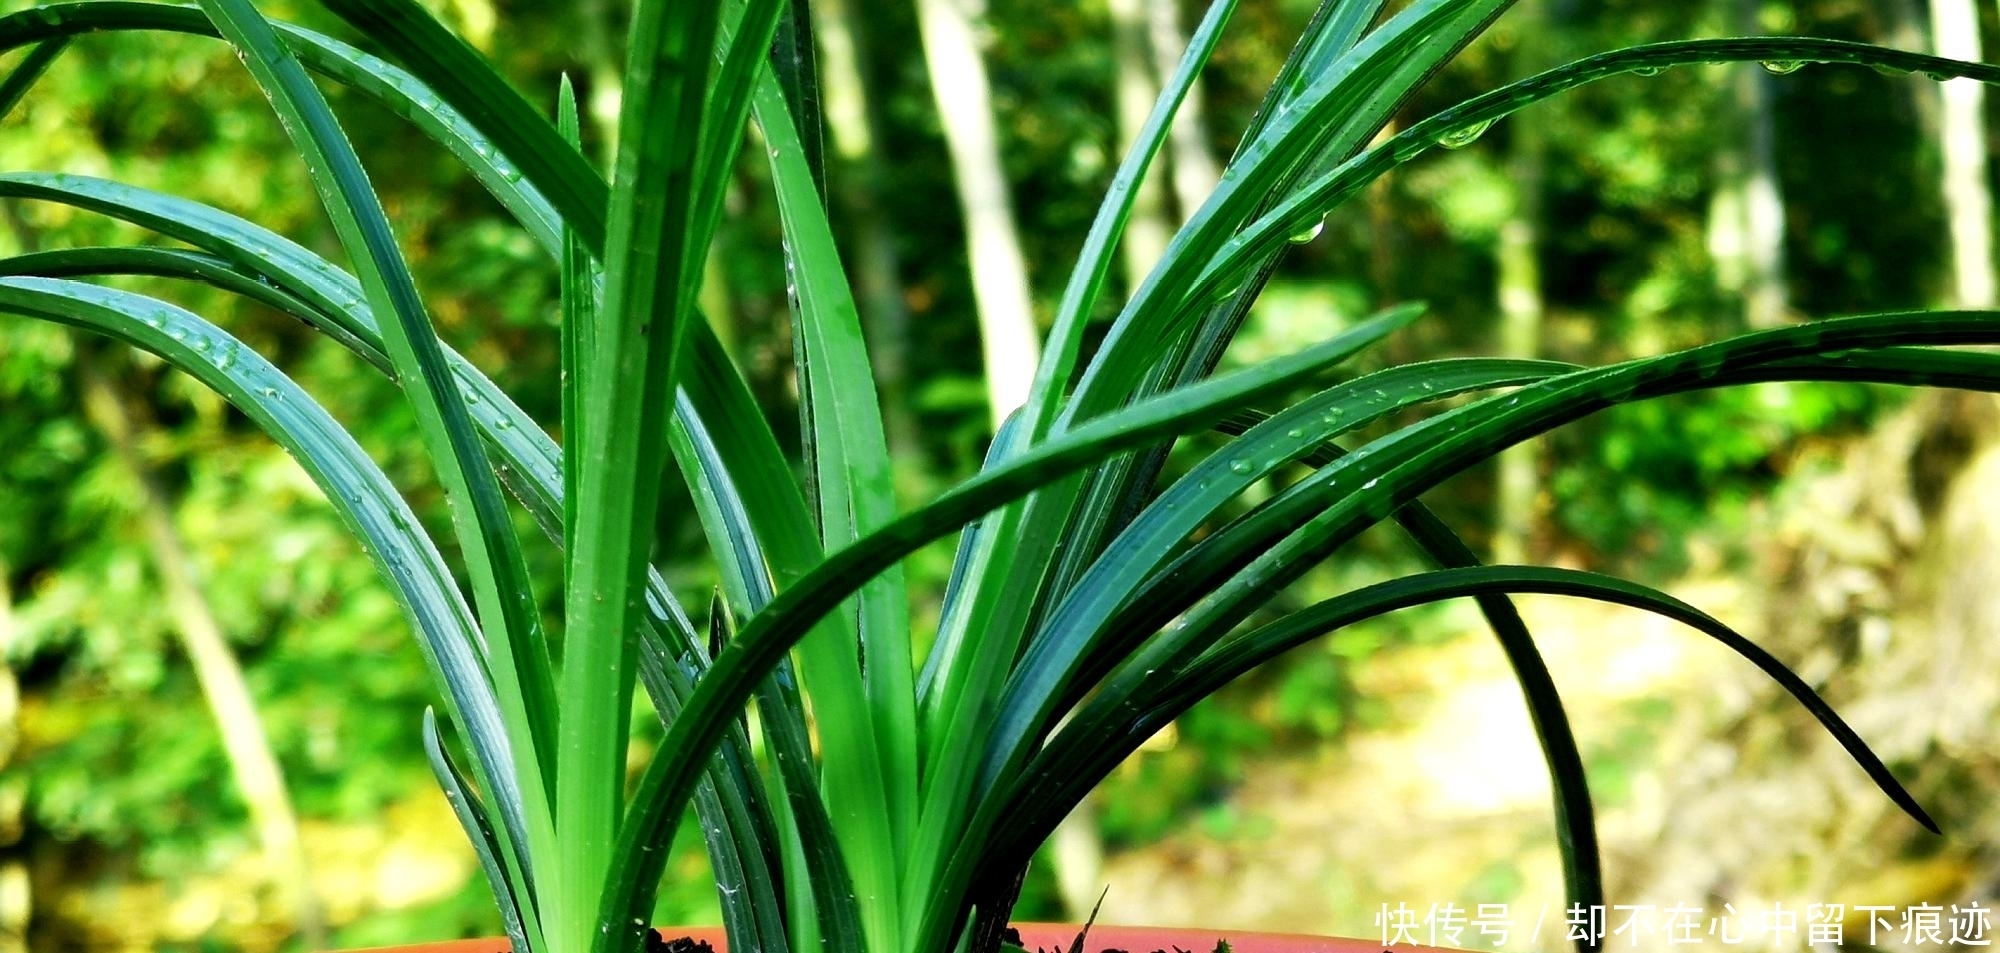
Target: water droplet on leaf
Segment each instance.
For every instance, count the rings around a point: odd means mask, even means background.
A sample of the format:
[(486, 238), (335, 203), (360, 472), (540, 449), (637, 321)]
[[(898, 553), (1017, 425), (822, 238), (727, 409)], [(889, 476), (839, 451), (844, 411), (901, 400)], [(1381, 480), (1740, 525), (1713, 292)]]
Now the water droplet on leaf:
[(1479, 139), (1493, 124), (1494, 120), (1488, 119), (1444, 133), (1437, 138), (1437, 145), (1447, 149), (1460, 149), (1470, 145)]

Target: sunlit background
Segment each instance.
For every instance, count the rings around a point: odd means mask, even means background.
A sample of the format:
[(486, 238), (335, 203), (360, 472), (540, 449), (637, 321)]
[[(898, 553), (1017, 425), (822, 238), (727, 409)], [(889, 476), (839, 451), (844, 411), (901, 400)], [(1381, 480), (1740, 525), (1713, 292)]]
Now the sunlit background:
[[(490, 896), (421, 755), (417, 726), (432, 689), (394, 601), (301, 470), (216, 397), (143, 355), (29, 320), (0, 320), (0, 951), (295, 951), (500, 933)], [(1520, 600), (1569, 704), (1599, 806), (1611, 902), (1654, 906), (1637, 947), (1664, 948), (1667, 909), (1699, 907), (1702, 934), (1732, 915), (1745, 949), (1800, 949), (1811, 904), (1839, 904), (1852, 950), (1872, 919), (2000, 899), (2000, 405), (1988, 398), (1827, 384), (1687, 396), (1598, 416), (1441, 487), (1426, 499), (1489, 558), (1598, 569), (1655, 583), (1750, 633), (1826, 694), (1940, 821), (1937, 838), (1897, 811), (1804, 712), (1755, 669), (1700, 635), (1639, 613), (1546, 597)], [(1777, 74), (1747, 64), (1614, 79), (1504, 121), (1474, 143), (1399, 168), (1290, 251), (1229, 361), (1246, 362), (1322, 339), (1378, 306), (1423, 299), (1432, 313), (1371, 361), (1482, 353), (1606, 363), (1753, 327), (1899, 307), (1994, 304), (1986, 117), (1976, 86), (1827, 66)], [(1183, 719), (1112, 776), (1032, 869), (1019, 916), (1081, 919), (1103, 891), (1102, 921), (1379, 936), (1384, 909), (1407, 905), (1424, 940), (1437, 910), (1507, 903), (1507, 951), (1561, 949), (1562, 887), (1545, 768), (1511, 673), (1471, 606), (1452, 604), (1341, 632), (1275, 663)], [(1158, 0), (967, 4), (952, 0), (815, 0), (833, 211), (878, 364), (906, 508), (973, 471), (991, 433), (991, 408), (1025, 388), (1037, 320), (1046, 321), (1106, 180), (1201, 7)], [(303, 172), (243, 68), (212, 39), (86, 36), (0, 129), (0, 167), (102, 175), (203, 199), (339, 257)], [(543, 421), (557, 418), (555, 273), (490, 199), (402, 120), (329, 88), (393, 215), (443, 333)], [(1515, 77), (1620, 44), (1732, 33), (1801, 33), (1976, 57), (1999, 9), (1967, 0), (1525, 0), (1402, 112), (1399, 126)], [(1129, 287), (1208, 188), (1313, 5), (1305, 0), (1246, 0), (1140, 211), (1120, 277)], [(260, 307), (201, 288), (147, 285), (223, 325), (291, 371), (344, 422), (430, 519), (444, 510), (396, 391), (345, 351)], [(746, 160), (706, 274), (703, 300), (784, 439), (796, 439), (782, 260), (762, 164)], [(542, 103), (567, 71), (585, 93), (595, 151), (616, 111), (622, 1), (449, 0), (438, 9)], [(10, 251), (142, 240), (139, 231), (45, 203), (0, 203), (0, 245)], [(1280, 611), (1418, 566), (1402, 539), (1381, 531), (1285, 593)], [(685, 497), (664, 507), (663, 566), (689, 604), (705, 605), (713, 574)], [(715, 922), (714, 883), (686, 836), (657, 914), (662, 922)], [(911, 560), (917, 628), (936, 617), (950, 540)], [(347, 37), (310, 3), (272, 0), (266, 12)], [(1468, 926), (1458, 945), (1493, 950), (1498, 935)], [(1787, 910), (1793, 933), (1758, 932)], [(1915, 948), (1884, 927), (1881, 949)]]

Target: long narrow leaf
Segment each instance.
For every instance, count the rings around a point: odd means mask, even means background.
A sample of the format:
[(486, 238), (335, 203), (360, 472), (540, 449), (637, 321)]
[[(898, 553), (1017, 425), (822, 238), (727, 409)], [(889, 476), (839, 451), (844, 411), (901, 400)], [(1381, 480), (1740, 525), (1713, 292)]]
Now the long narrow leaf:
[(203, 9), (238, 52), (276, 110), (292, 143), (305, 160), (322, 203), (355, 266), (370, 306), (383, 317), (384, 340), (448, 496), (458, 504), (451, 510), (484, 630), (492, 647), (487, 660), (512, 740), (530, 825), (532, 856), (554, 852), (548, 820), (556, 724), (553, 678), (519, 542), (515, 536), (494, 473), (378, 199), (358, 159), (324, 99), (287, 45), (249, 0), (204, 0)]
[(1123, 450), (1168, 435), (1195, 432), (1225, 416), (1230, 408), (1299, 384), (1347, 354), (1353, 343), (1345, 337), (1128, 408), (1056, 439), (1002, 467), (984, 473), (830, 557), (799, 582), (779, 594), (716, 659), (645, 771), (622, 829), (614, 875), (605, 892), (621, 922), (643, 917), (665, 860), (654, 847), (678, 815), (693, 787), (693, 761), (714, 748), (733, 711), (813, 624), (881, 570), (977, 516)]
[(489, 821), (486, 809), (465, 781), (463, 774), (444, 748), (434, 711), (426, 707), (422, 724), (423, 745), (433, 773), (462, 828), (467, 834), (488, 884), (494, 887), (495, 902), (500, 911), (504, 930), (517, 951), (532, 950), (517, 897), (529, 894), (527, 885), (517, 880), (518, 873), (503, 861), (505, 852)]
[(1196, 465), (1137, 520), (1106, 551), (1030, 645), (1007, 686), (980, 777), (983, 786), (1019, 768), (1046, 727), (1113, 661), (1128, 655), (1144, 631), (1110, 628), (1116, 614), (1187, 538), (1227, 503), (1285, 464), (1309, 454), (1327, 441), (1412, 405), (1478, 390), (1532, 383), (1573, 368), (1547, 361), (1462, 360), (1401, 366), (1359, 378), (1299, 401)]
[[(824, 627), (801, 645), (802, 672), (813, 695), (823, 749), (822, 786), (846, 848), (857, 889), (864, 891), (868, 946), (878, 950), (900, 949), (901, 863), (917, 825), (918, 775), (917, 735), (907, 596), (899, 566), (864, 585), (853, 610), (854, 626)], [(752, 103), (766, 142), (783, 228), (799, 367), (801, 398), (823, 546), (836, 550), (889, 521), (895, 514), (892, 476), (879, 401), (857, 311), (803, 144), (776, 79), (766, 76), (757, 85)], [(859, 632), (860, 643), (835, 641), (843, 631)]]
[[(775, 841), (774, 821), (760, 793), (747, 736), (738, 723), (720, 745), (695, 793), (695, 806), (716, 879), (723, 921), (733, 945), (782, 953), (788, 950), (783, 914), (784, 904), (778, 885), (778, 857), (768, 849)], [(677, 651), (657, 630), (647, 626), (642, 632), (638, 655), (638, 674), (663, 724), (672, 722), (693, 685), (692, 646)]]
[[(702, 198), (709, 185), (697, 177), (705, 130), (710, 67), (720, 12), (715, 4), (676, 4), (643, 0), (634, 8), (606, 238), (603, 316), (590, 361), (593, 370), (579, 410), (577, 485), (577, 523), (565, 549), (566, 619), (562, 689), (567, 701), (557, 771), (557, 828), (563, 840), (557, 940), (566, 947), (609, 953), (633, 947), (643, 932), (651, 903), (635, 911), (603, 890), (613, 857), (626, 737), (626, 714), (633, 685), (634, 630), (667, 456), (666, 435), (674, 401), (677, 361), (693, 317), (693, 290), (707, 242), (700, 232)], [(669, 830), (658, 830), (647, 848), (663, 855)], [(637, 888), (650, 898), (654, 883)]]
[(594, 256), (604, 253), (608, 210), (606, 186), (577, 150), (565, 143), (548, 117), (532, 108), (493, 68), (489, 60), (441, 24), (415, 0), (326, 0), (325, 6), (374, 41), (383, 44), (401, 64), (448, 103), (513, 162), (546, 196)]
[[(528, 823), (511, 767), (514, 763), (501, 710), (486, 672), (486, 653), (471, 614), (442, 558), (401, 496), (353, 440), (311, 397), (253, 350), (194, 314), (141, 295), (68, 280), (0, 277), (0, 309), (104, 334), (155, 354), (228, 400), (297, 459), (359, 539), (385, 579), (393, 586), (455, 721), (465, 726), (479, 776), (501, 813), (510, 879), (531, 884), (533, 876), (525, 854)], [(531, 935), (539, 932), (532, 909), (521, 912)]]
[(1729, 646), (1774, 679), (1807, 708), (1894, 801), (1928, 830), (1937, 826), (1854, 731), (1806, 683), (1774, 657), (1726, 625), (1678, 599), (1639, 584), (1595, 573), (1539, 567), (1486, 566), (1440, 570), (1385, 582), (1328, 600), (1237, 638), (1166, 675), (1141, 678), (1131, 674), (1096, 699), (1045, 750), (1008, 803), (1024, 819), (1016, 839), (996, 847), (1006, 858), (1034, 848), (1096, 779), (1163, 726), (1225, 684), (1259, 664), (1332, 630), (1389, 612), (1451, 598), (1504, 593), (1541, 593), (1576, 596), (1640, 608), (1683, 623)]
[(1578, 86), (1621, 75), (1650, 75), (1671, 67), (1724, 62), (1787, 62), (1864, 65), (1891, 72), (1916, 72), (1939, 79), (1962, 77), (1990, 84), (2000, 83), (2000, 67), (1940, 58), (1853, 42), (1805, 38), (1750, 38), (1679, 41), (1638, 46), (1598, 55), (1561, 66), (1472, 98), (1419, 122), (1379, 145), (1317, 176), (1231, 239), (1206, 261), (1190, 295), (1194, 299), (1240, 280), (1254, 262), (1282, 247), (1286, 239), (1315, 222), (1395, 166), (1412, 161), (1444, 140), (1470, 129), (1482, 129), (1513, 112)]
[[(504, 152), (420, 80), (399, 67), (316, 32), (288, 24), (272, 24), (305, 66), (374, 100), (393, 113), (407, 117), (421, 132), (447, 149), (527, 230), (538, 246), (553, 256), (559, 254), (556, 212)], [(198, 7), (134, 0), (86, 0), (43, 5), (0, 17), (0, 52), (31, 43), (45, 43), (43, 49), (80, 34), (108, 31), (168, 31), (219, 38), (219, 32)], [(586, 168), (601, 194), (604, 185)], [(35, 77), (18, 71), (13, 75), (29, 81)], [(593, 241), (601, 242), (601, 224)]]

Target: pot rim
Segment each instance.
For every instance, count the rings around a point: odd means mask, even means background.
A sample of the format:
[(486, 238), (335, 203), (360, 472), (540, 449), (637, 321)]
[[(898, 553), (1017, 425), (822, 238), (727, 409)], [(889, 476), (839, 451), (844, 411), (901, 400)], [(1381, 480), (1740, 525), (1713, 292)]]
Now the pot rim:
[[(1155, 950), (1211, 953), (1217, 939), (1229, 940), (1231, 953), (1421, 953), (1448, 953), (1441, 948), (1405, 944), (1387, 945), (1363, 939), (1204, 927), (1169, 927), (1097, 924), (1090, 928), (1084, 953), (1100, 953), (1110, 950), (1150, 953)], [(356, 950), (350, 953), (512, 953), (505, 937), (442, 941)], [(1066, 951), (1082, 924), (1070, 923), (1026, 922), (1015, 924), (1027, 948)], [(727, 953), (724, 929), (714, 926), (664, 926), (654, 928), (665, 940), (686, 936), (710, 943), (720, 953)]]

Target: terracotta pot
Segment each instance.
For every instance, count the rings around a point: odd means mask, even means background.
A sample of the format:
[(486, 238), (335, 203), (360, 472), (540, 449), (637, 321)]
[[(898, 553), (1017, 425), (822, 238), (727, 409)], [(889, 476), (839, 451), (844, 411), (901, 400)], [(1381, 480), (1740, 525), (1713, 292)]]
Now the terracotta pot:
[[(1391, 950), (1401, 953), (1420, 953), (1438, 948), (1403, 945), (1388, 947), (1370, 941), (1301, 935), (1188, 928), (1167, 928), (1095, 925), (1089, 932), (1085, 953), (1120, 950), (1136, 953), (1183, 950), (1193, 953), (1212, 953), (1217, 939), (1228, 939), (1233, 953), (1381, 953)], [(506, 940), (496, 939), (448, 941), (378, 949), (362, 953), (511, 953)], [(1067, 950), (1079, 927), (1073, 924), (1035, 924), (1016, 924), (1029, 951), (1038, 949)], [(665, 938), (687, 936), (710, 943), (720, 953), (727, 953), (723, 929), (716, 927), (658, 928)]]

